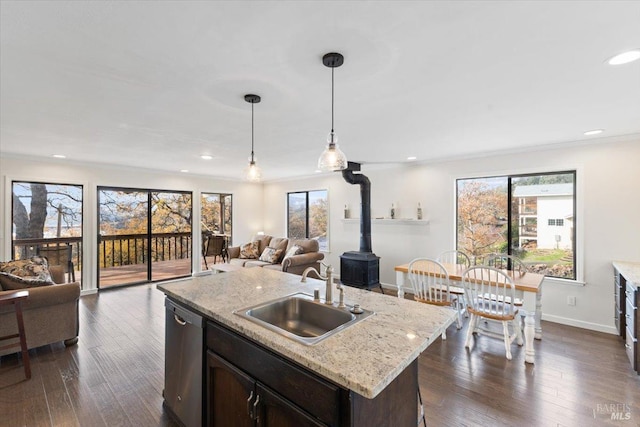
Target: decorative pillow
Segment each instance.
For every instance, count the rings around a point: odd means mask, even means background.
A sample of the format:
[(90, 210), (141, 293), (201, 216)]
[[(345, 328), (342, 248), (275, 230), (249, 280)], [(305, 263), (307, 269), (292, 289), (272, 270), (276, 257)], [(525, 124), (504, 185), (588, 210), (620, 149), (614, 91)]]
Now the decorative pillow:
[(30, 278), (25, 278), (2, 272), (0, 272), (0, 287), (4, 290), (18, 290), (28, 288), (38, 287), (43, 286), (49, 286), (55, 284), (50, 280), (45, 280)]
[(240, 254), (239, 258), (244, 259), (258, 259), (259, 255), (259, 241), (253, 241), (248, 243), (241, 246), (240, 250)]
[(286, 253), (284, 257), (285, 258), (286, 258), (303, 253), (303, 249), (301, 246), (297, 245), (293, 245)]
[(4, 262), (0, 262), (0, 272), (5, 273), (22, 278), (51, 282), (52, 280), (48, 267), (48, 263), (45, 257), (38, 256), (34, 256), (28, 259)]
[(276, 249), (269, 247), (267, 247), (262, 253), (259, 259), (260, 261), (267, 262), (271, 264), (275, 264), (278, 262), (279, 258), (282, 253), (282, 249)]

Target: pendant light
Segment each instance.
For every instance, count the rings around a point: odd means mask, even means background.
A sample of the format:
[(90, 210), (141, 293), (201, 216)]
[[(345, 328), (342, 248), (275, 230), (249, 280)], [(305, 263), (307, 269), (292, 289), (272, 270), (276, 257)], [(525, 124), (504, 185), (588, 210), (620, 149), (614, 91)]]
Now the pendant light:
[(325, 149), (318, 160), (318, 169), (325, 171), (335, 171), (347, 169), (347, 160), (345, 155), (339, 148), (337, 143), (338, 139), (334, 131), (334, 68), (341, 66), (344, 62), (344, 58), (342, 54), (338, 53), (328, 53), (323, 56), (323, 64), (331, 69), (332, 76), (331, 109), (331, 130), (327, 139), (327, 145)]
[(254, 104), (261, 102), (261, 97), (257, 95), (253, 94), (248, 94), (244, 96), (245, 101), (251, 103), (251, 115), (252, 119), (251, 124), (251, 154), (249, 158), (249, 162), (248, 166), (244, 170), (244, 175), (246, 180), (254, 182), (257, 182), (261, 180), (262, 174), (260, 168), (256, 164), (254, 154)]

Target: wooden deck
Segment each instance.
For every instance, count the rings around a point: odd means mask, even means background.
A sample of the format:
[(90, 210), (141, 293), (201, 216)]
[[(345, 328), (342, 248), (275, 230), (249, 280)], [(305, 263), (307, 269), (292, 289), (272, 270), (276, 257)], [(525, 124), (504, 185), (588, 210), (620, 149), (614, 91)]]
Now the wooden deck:
[[(147, 264), (136, 264), (132, 265), (105, 268), (99, 269), (99, 288), (102, 289), (137, 283), (143, 283), (147, 281)], [(153, 262), (152, 267), (152, 282), (187, 276), (191, 276), (191, 258), (167, 261), (161, 261)], [(207, 257), (207, 262), (210, 268), (215, 262), (213, 256)], [(204, 259), (201, 256), (201, 269), (205, 269)], [(221, 264), (222, 260), (219, 256), (216, 261)]]

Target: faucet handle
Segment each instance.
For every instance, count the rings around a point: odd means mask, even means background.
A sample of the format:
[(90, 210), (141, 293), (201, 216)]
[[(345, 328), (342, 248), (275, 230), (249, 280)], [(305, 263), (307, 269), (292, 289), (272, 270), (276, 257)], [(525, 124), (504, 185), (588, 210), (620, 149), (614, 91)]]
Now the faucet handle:
[(334, 271), (332, 266), (331, 264), (327, 264), (323, 262), (321, 262), (321, 265), (325, 267), (325, 271), (328, 272), (332, 272)]

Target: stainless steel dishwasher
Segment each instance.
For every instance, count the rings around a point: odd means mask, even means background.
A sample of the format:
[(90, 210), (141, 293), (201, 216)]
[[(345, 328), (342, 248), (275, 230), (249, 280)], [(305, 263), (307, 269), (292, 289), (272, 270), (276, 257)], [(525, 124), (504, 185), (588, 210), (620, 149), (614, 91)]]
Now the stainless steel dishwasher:
[(175, 302), (165, 298), (166, 316), (165, 345), (165, 369), (164, 398), (165, 404), (176, 417), (187, 427), (202, 427), (203, 397), (203, 356), (204, 322), (202, 317), (180, 306)]

